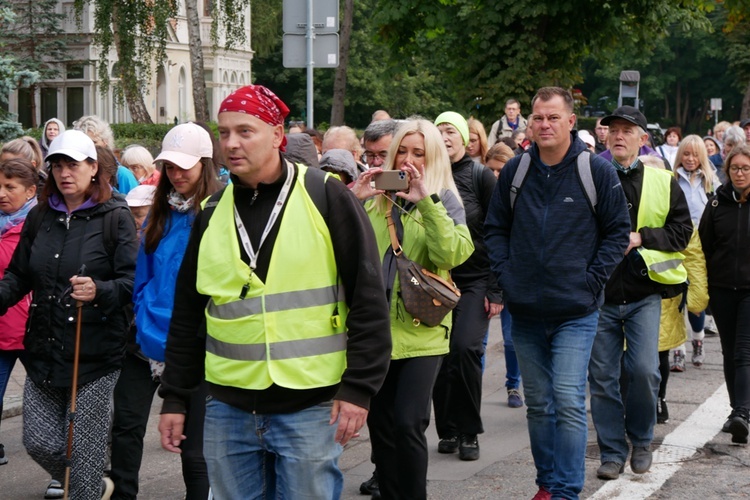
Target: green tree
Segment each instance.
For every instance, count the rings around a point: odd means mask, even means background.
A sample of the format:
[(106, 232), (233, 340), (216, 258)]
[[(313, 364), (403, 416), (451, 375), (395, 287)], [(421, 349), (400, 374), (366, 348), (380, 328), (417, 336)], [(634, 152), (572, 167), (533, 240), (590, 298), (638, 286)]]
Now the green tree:
[(651, 44), (638, 46), (627, 42), (595, 58), (589, 58), (584, 65), (584, 82), (580, 88), (591, 101), (603, 96), (617, 96), (620, 70), (629, 69), (639, 70), (641, 74), (640, 96), (644, 103), (644, 112), (651, 121), (659, 121), (663, 126), (677, 125), (688, 131), (702, 133), (713, 125), (714, 119), (710, 112), (710, 98), (721, 97), (724, 105), (719, 117), (732, 121), (741, 116), (742, 95), (747, 89), (750, 78), (750, 58), (746, 49), (750, 41), (750, 25), (742, 24), (743, 17), (735, 15), (725, 2), (707, 2), (709, 26), (694, 27), (677, 24), (669, 25), (667, 37), (653, 39)]
[[(391, 63), (388, 47), (377, 39), (377, 31), (372, 19), (377, 11), (376, 0), (356, 0), (354, 4), (352, 31), (349, 47), (349, 63), (346, 70), (346, 95), (342, 98), (338, 97), (346, 110), (346, 123), (357, 128), (366, 128), (375, 109), (386, 109), (393, 117), (404, 118), (414, 114), (432, 117), (447, 109), (464, 112), (469, 110), (450, 95), (435, 67), (417, 53), (401, 66)], [(273, 89), (291, 108), (291, 118), (301, 118), (305, 117), (306, 97), (306, 78), (305, 69), (282, 69), (282, 52), (280, 42), (270, 55), (256, 57), (253, 62), (253, 81)], [(328, 69), (315, 69), (314, 112), (317, 117), (330, 115), (333, 105), (333, 92), (335, 72)]]
[(736, 85), (743, 93), (741, 112), (741, 119), (750, 118), (750, 54), (747, 49), (750, 44), (750, 0), (726, 0), (724, 4), (726, 12), (722, 29), (727, 41), (727, 56), (730, 71), (736, 78)]
[(262, 57), (266, 57), (272, 54), (281, 44), (282, 20), (282, 1), (278, 0), (253, 0), (250, 5), (251, 9), (251, 24), (252, 46), (256, 56)]
[(68, 59), (67, 46), (71, 41), (64, 33), (62, 26), (65, 16), (56, 12), (57, 0), (0, 0), (0, 7), (12, 10), (15, 15), (13, 21), (3, 23), (0, 29), (0, 39), (3, 43), (5, 52), (14, 56), (16, 69), (37, 73), (40, 78), (29, 85), (32, 127), (37, 127), (36, 96), (38, 81), (56, 78), (61, 74), (61, 68)]
[[(166, 59), (166, 50), (170, 26), (178, 12), (179, 0), (74, 0), (77, 16), (82, 15), (84, 6), (91, 4), (94, 8), (94, 42), (100, 49), (101, 57), (98, 68), (101, 92), (106, 92), (111, 81), (108, 72), (108, 53), (111, 48), (115, 48), (119, 63), (117, 67), (120, 84), (116, 89), (116, 96), (126, 101), (133, 121), (137, 123), (153, 123), (142, 98), (146, 83), (150, 80), (153, 66), (162, 64)], [(223, 50), (229, 50), (245, 41), (245, 15), (250, 12), (250, 0), (224, 0), (211, 3), (212, 21), (211, 36), (215, 51), (220, 44)], [(186, 8), (193, 28), (190, 45), (192, 66), (191, 74), (193, 85), (199, 91), (194, 96), (197, 113), (206, 116), (205, 98), (199, 90), (205, 87), (205, 75), (199, 68), (198, 62), (202, 61), (202, 45), (198, 43), (195, 31), (196, 23), (196, 4), (193, 0)], [(271, 0), (258, 0), (259, 8), (266, 6), (272, 11), (280, 14), (282, 8)]]
[(701, 0), (666, 0), (658, 2), (635, 0), (616, 2), (602, 2), (598, 0), (568, 0), (527, 2), (514, 0), (416, 0), (406, 3), (399, 0), (378, 0), (378, 8), (374, 18), (381, 37), (389, 44), (393, 62), (402, 66), (410, 63), (410, 57), (421, 55), (441, 72), (452, 94), (466, 105), (481, 97), (483, 105), (479, 113), (489, 120), (501, 115), (505, 99), (516, 96), (527, 108), (530, 98), (538, 87), (552, 84), (568, 87), (582, 80), (582, 63), (587, 56), (595, 56), (619, 45), (640, 42), (650, 47), (655, 39), (664, 35), (668, 26), (675, 23), (690, 26), (706, 25), (705, 13), (709, 7)]
[(150, 78), (153, 63), (162, 64), (166, 58), (166, 46), (169, 20), (175, 16), (177, 11), (177, 0), (75, 0), (74, 5), (78, 16), (82, 15), (84, 6), (91, 4), (94, 8), (93, 42), (100, 48), (100, 58), (97, 69), (102, 93), (106, 92), (110, 86), (109, 63), (109, 50), (115, 48), (119, 63), (116, 67), (120, 81), (115, 93), (118, 99), (125, 98), (133, 121), (137, 123), (153, 123), (143, 100), (145, 84)]
[[(10, 140), (23, 134), (23, 130), (16, 116), (7, 111), (9, 93), (19, 88), (27, 88), (37, 82), (40, 75), (36, 72), (23, 69), (18, 69), (17, 65), (18, 61), (13, 57), (0, 56), (0, 142)], [(0, 25), (7, 25), (13, 22), (16, 16), (12, 10), (6, 7), (0, 7)], [(0, 39), (0, 48), (4, 49), (4, 42)]]
[(186, 16), (187, 20), (191, 67), (191, 75), (193, 91), (193, 97), (195, 116), (196, 120), (208, 123), (210, 120), (205, 81), (203, 49), (200, 34), (200, 18), (198, 10), (197, 0), (185, 0)]

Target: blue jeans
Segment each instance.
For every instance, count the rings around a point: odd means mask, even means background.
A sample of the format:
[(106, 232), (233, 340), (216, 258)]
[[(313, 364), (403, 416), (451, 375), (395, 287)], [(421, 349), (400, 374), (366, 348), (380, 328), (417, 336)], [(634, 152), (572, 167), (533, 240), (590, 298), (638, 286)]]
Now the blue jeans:
[(706, 315), (705, 311), (703, 311), (697, 315), (696, 315), (688, 311), (688, 318), (691, 328), (694, 332), (699, 332), (703, 330), (705, 325), (705, 319)]
[[(660, 381), (658, 346), (661, 305), (661, 297), (656, 293), (634, 303), (620, 305), (606, 304), (601, 308), (598, 327), (589, 365), (592, 419), (596, 428), (602, 463), (610, 461), (620, 464), (625, 464), (629, 450), (626, 434), (633, 446), (649, 446), (653, 438), (653, 430), (656, 420), (656, 403)], [(627, 393), (622, 395), (620, 384), (621, 368), (624, 368), (627, 382)]]
[(22, 350), (0, 350), (0, 415), (2, 414), (3, 408), (3, 398), (12, 372), (15, 365), (16, 361), (24, 351)]
[(518, 389), (521, 381), (521, 375), (512, 336), (512, 317), (505, 306), (500, 314), (506, 367), (506, 383), (505, 385), (507, 389)]
[(216, 500), (289, 498), (294, 499), (335, 499), (341, 496), (343, 485), (343, 475), (338, 466), (338, 460), (344, 448), (334, 441), (337, 424), (329, 425), (332, 402), (323, 403), (294, 413), (284, 414), (252, 414), (226, 404), (214, 398), (208, 398), (204, 426), (204, 453), (213, 494)]
[(587, 439), (587, 418), (585, 401), (586, 373), (598, 319), (598, 311), (587, 316), (569, 320), (549, 321), (529, 317), (513, 316), (513, 339), (524, 384), (531, 448), (537, 471), (536, 483), (550, 491), (553, 498), (577, 499), (584, 485), (585, 473), (585, 455)]

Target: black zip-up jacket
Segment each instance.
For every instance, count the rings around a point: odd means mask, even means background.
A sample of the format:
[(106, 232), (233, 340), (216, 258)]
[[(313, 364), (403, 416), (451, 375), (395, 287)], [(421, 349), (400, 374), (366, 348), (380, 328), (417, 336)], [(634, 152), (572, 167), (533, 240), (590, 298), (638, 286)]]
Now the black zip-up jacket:
[[(96, 286), (96, 299), (82, 305), (81, 340), (78, 385), (85, 384), (120, 368), (129, 325), (124, 308), (132, 300), (137, 249), (136, 230), (134, 220), (123, 197), (117, 195), (106, 202), (68, 214), (41, 204), (31, 210), (24, 225), (19, 243), (0, 285), (0, 315), (30, 292), (34, 293), (24, 343), (26, 354), (24, 363), (27, 374), (36, 384), (54, 387), (69, 387), (72, 380), (73, 362), (77, 316), (75, 300), (64, 295), (70, 284), (69, 279), (77, 274), (82, 264), (86, 264), (86, 275), (92, 277)], [(105, 245), (104, 228), (105, 213), (122, 206), (113, 222), (117, 224), (117, 244), (110, 256)]]
[[(346, 322), (348, 336), (347, 349), (347, 367), (338, 385), (306, 390), (288, 389), (275, 384), (264, 390), (251, 390), (208, 383), (210, 395), (227, 404), (248, 412), (269, 413), (292, 413), (335, 398), (369, 409), (370, 399), (380, 388), (387, 372), (391, 355), (390, 317), (381, 270), (380, 258), (372, 226), (361, 204), (345, 185), (335, 179), (329, 179), (325, 184), (326, 199), (328, 204), (328, 225), (336, 262), (345, 291), (349, 311)], [(177, 280), (173, 313), (165, 354), (166, 367), (161, 379), (160, 395), (165, 399), (161, 413), (185, 413), (186, 401), (205, 376), (205, 306), (210, 298), (197, 292), (198, 251), (206, 223), (201, 221), (205, 214), (201, 212), (196, 217)], [(282, 177), (271, 184), (260, 184), (257, 191), (242, 185), (235, 176), (227, 189), (234, 189), (235, 206), (247, 230), (252, 246), (256, 249), (287, 174), (284, 167)], [(260, 249), (255, 273), (263, 282), (266, 278), (280, 223), (284, 216), (286, 203)], [(311, 267), (316, 265), (303, 248), (297, 248), (298, 258), (308, 260)], [(249, 258), (240, 244), (241, 258), (248, 264)], [(294, 192), (294, 182), (288, 196)], [(299, 170), (295, 167), (295, 178)], [(310, 223), (302, 219), (301, 224)]]
[[(655, 282), (649, 278), (646, 265), (635, 247), (625, 257), (617, 267), (608, 281), (605, 290), (605, 303), (622, 304), (636, 302), (656, 293), (660, 294), (664, 297), (674, 297), (683, 291), (683, 285), (666, 285)], [(644, 227), (639, 230), (643, 247), (648, 249), (678, 252), (683, 251), (689, 243), (693, 230), (689, 209), (685, 196), (676, 179), (672, 178), (670, 189), (670, 209), (663, 227), (655, 228)], [(639, 160), (637, 166), (625, 172), (617, 171), (628, 202), (628, 211), (631, 222), (631, 231), (635, 232), (637, 227), (637, 218), (643, 185), (643, 172), (644, 166)]]
[(484, 281), (487, 289), (486, 295), (491, 303), (502, 303), (502, 293), (491, 270), (486, 245), (484, 241), (484, 223), (497, 180), (489, 168), (483, 168), (478, 187), (480, 192), (475, 192), (473, 168), (474, 161), (467, 155), (451, 165), (453, 178), (464, 205), (467, 225), (473, 241), (475, 249), (471, 256), (462, 264), (451, 271), (452, 277), (460, 289), (472, 285), (480, 280)]
[(730, 182), (719, 187), (715, 196), (708, 201), (700, 222), (699, 233), (706, 260), (709, 286), (737, 290), (750, 288), (750, 203), (739, 203), (739, 195), (733, 188)]

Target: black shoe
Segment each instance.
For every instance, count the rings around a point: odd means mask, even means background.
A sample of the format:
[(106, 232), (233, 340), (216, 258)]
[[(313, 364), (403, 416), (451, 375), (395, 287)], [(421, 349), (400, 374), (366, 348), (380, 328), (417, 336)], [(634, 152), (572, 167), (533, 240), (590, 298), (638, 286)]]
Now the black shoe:
[(361, 494), (366, 495), (373, 495), (374, 497), (376, 490), (379, 498), (380, 495), (377, 474), (377, 468), (372, 474), (371, 478), (361, 483), (359, 490)]
[(721, 431), (725, 433), (730, 433), (730, 428), (733, 418), (737, 415), (734, 410), (733, 410), (727, 418), (727, 419), (723, 425)]
[(438, 453), (445, 454), (450, 454), (454, 453), (458, 450), (459, 444), (459, 440), (458, 436), (452, 436), (447, 438), (440, 438), (438, 446)]
[(8, 463), (8, 459), (5, 454), (4, 449), (4, 447), (1, 443), (0, 446), (0, 465), (3, 465)]
[(732, 443), (747, 444), (748, 440), (749, 426), (747, 417), (739, 414), (737, 414), (730, 420), (729, 431), (732, 436)]
[(669, 420), (669, 415), (668, 408), (666, 402), (664, 398), (657, 398), (657, 423), (662, 424), (666, 424)]
[(465, 461), (471, 461), (478, 460), (480, 455), (477, 435), (461, 435), (459, 447), (459, 459)]
[(618, 479), (619, 475), (624, 472), (624, 464), (619, 464), (615, 462), (609, 461), (603, 463), (597, 470), (596, 474), (598, 479), (611, 480)]
[(633, 472), (637, 474), (642, 474), (648, 472), (652, 463), (652, 453), (649, 446), (644, 447), (633, 447), (630, 464)]

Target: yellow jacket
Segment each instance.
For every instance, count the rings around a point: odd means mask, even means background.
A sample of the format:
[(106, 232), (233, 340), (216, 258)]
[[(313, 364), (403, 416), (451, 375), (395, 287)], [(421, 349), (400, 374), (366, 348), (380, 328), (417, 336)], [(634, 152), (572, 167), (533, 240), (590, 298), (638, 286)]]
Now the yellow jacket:
[[(708, 290), (706, 264), (697, 230), (694, 230), (687, 248), (682, 252), (685, 256), (683, 264), (687, 272), (689, 283), (687, 299), (687, 310), (697, 315), (708, 307)], [(688, 340), (685, 311), (679, 312), (679, 306), (682, 300), (682, 294), (672, 298), (662, 300), (659, 343), (659, 351), (666, 351), (680, 346)]]

